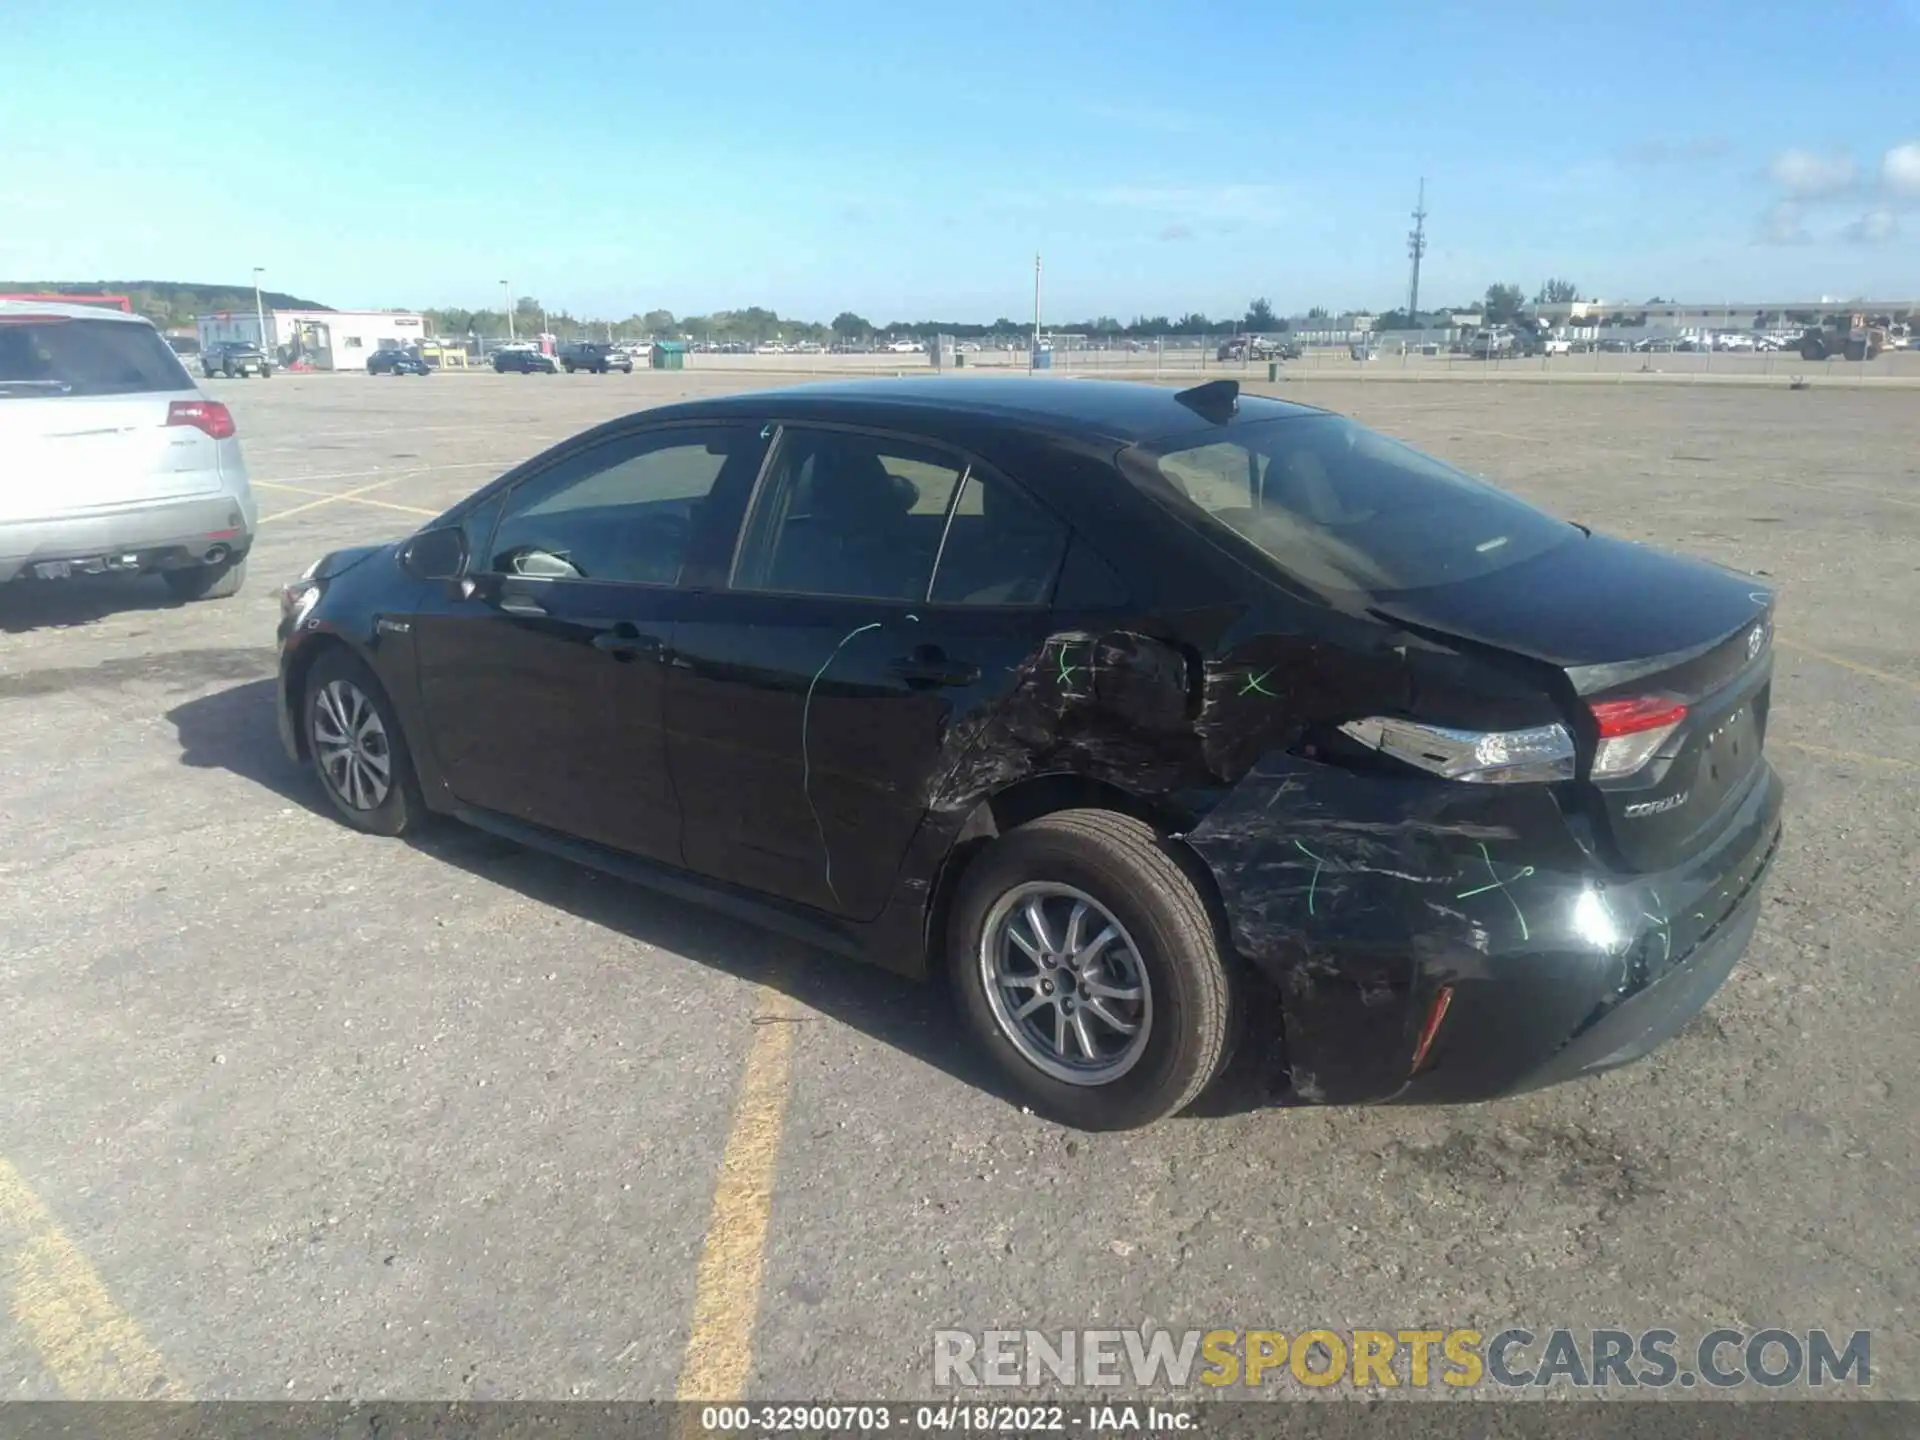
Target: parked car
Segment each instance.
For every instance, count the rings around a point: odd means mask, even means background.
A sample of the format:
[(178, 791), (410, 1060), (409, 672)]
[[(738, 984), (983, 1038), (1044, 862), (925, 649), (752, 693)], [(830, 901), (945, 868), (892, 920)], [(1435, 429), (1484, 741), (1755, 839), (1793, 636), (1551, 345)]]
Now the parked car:
[(367, 359), (367, 371), (369, 375), (389, 374), (426, 376), (432, 374), (432, 368), (418, 352), (397, 347), (379, 348)]
[(1081, 1127), (1137, 1126), (1185, 1107), (1221, 1073), (1238, 1034), (1249, 1069), (1298, 1102), (1471, 1101), (1589, 1075), (1646, 1054), (1704, 1006), (1748, 943), (1781, 829), (1782, 788), (1762, 753), (1772, 674), (1772, 591), (1748, 575), (1587, 531), (1338, 416), (1209, 383), (1181, 392), (1115, 382), (952, 379), (861, 381), (707, 398), (612, 420), (523, 463), (405, 540), (327, 553), (283, 593), (278, 694), (281, 738), (349, 826), (398, 836), (442, 814), (920, 977), (944, 976), (959, 1020), (1026, 1104)]
[(559, 372), (553, 357), (531, 347), (523, 348), (508, 346), (495, 351), (492, 358), (493, 368), (499, 373), (535, 373), (554, 374)]
[(634, 367), (632, 356), (620, 348), (596, 342), (576, 342), (559, 346), (558, 357), (563, 368), (570, 374), (582, 369), (603, 374), (615, 369), (631, 374)]
[(203, 350), (201, 356), (203, 374), (208, 378), (223, 376), (227, 378), (240, 378), (253, 375), (268, 379), (272, 369), (271, 363), (258, 345), (248, 342), (219, 342)]
[(92, 306), (0, 301), (0, 527), (0, 581), (51, 580), (104, 572), (158, 572), (176, 597), (193, 600), (233, 595), (242, 585), (256, 523), (255, 504), (230, 409), (200, 392), (179, 359), (145, 319)]

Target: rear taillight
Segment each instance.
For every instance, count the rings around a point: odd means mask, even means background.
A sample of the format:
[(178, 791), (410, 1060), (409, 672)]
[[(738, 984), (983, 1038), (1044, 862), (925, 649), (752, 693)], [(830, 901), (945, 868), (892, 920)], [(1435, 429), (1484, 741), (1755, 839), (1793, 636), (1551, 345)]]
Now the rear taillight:
[(1575, 778), (1575, 750), (1570, 733), (1559, 723), (1501, 732), (1454, 729), (1399, 718), (1373, 717), (1344, 723), (1341, 732), (1358, 743), (1445, 778), (1472, 783), (1553, 782)]
[(228, 407), (221, 402), (209, 400), (175, 401), (170, 404), (166, 424), (170, 426), (183, 425), (199, 429), (215, 440), (228, 438), (236, 434), (236, 427)]
[(1599, 738), (1591, 773), (1594, 779), (1611, 779), (1631, 775), (1643, 767), (1659, 750), (1688, 715), (1687, 706), (1670, 698), (1654, 696), (1596, 702), (1589, 706), (1597, 724)]

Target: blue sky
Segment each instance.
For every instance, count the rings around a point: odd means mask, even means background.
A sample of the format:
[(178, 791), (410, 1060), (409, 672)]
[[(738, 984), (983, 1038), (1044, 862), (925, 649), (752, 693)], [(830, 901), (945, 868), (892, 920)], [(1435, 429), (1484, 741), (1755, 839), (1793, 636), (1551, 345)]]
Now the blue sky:
[(817, 320), (849, 307), (874, 320), (1028, 314), (1034, 252), (1045, 254), (1047, 314), (1236, 313), (1256, 294), (1280, 308), (1390, 306), (1405, 300), (1407, 215), (1424, 174), (1431, 220), (1423, 300), (1453, 304), (1504, 280), (1532, 288), (1556, 274), (1604, 298), (1771, 299), (1920, 293), (1920, 0), (1612, 0), (1458, 4), (1045, 0), (630, 3), (259, 4), (6, 0), (0, 121), (13, 143), (0, 175), (0, 278), (245, 280), (261, 264), (271, 285), (339, 306), (497, 303), (500, 282), (581, 314), (762, 306)]

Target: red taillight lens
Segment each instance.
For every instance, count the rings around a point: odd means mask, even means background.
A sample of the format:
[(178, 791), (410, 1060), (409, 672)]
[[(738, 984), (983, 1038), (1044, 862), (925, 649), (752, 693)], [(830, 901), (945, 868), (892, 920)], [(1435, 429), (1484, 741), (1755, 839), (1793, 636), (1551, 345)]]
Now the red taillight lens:
[(1618, 778), (1636, 772), (1652, 758), (1688, 715), (1688, 706), (1666, 697), (1652, 696), (1597, 702), (1590, 705), (1600, 735), (1592, 770), (1595, 779)]
[(214, 439), (228, 438), (236, 434), (236, 427), (228, 407), (221, 402), (209, 400), (171, 401), (166, 422), (168, 426), (185, 425), (199, 429)]

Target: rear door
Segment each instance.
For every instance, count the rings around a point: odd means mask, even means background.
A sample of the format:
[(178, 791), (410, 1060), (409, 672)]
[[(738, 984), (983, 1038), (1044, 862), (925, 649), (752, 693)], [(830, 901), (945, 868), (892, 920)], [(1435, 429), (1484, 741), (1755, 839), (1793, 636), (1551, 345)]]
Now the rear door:
[(513, 488), (463, 583), (437, 589), (414, 624), (421, 699), (434, 752), (456, 796), (466, 803), (652, 859), (679, 864), (679, 809), (668, 774), (662, 724), (666, 662), (682, 599), (681, 571), (706, 519), (707, 500), (729, 475), (754, 474), (764, 447), (755, 428), (729, 425), (679, 425), (635, 432), (567, 453)]
[(0, 520), (26, 520), (114, 506), (216, 493), (221, 490), (220, 442), (192, 425), (168, 423), (172, 402), (202, 399), (178, 359), (150, 326), (142, 322), (30, 314), (0, 314), (0, 453), (6, 454), (6, 473), (0, 487)]
[(928, 792), (953, 725), (1004, 692), (1046, 632), (1050, 591), (1066, 545), (1066, 528), (1011, 484), (955, 452), (904, 437), (813, 427), (784, 429), (746, 521), (728, 588), (693, 600), (676, 631), (668, 720), (670, 762), (684, 809), (685, 864), (695, 871), (856, 920), (873, 919), (887, 903), (906, 849), (926, 813)]

